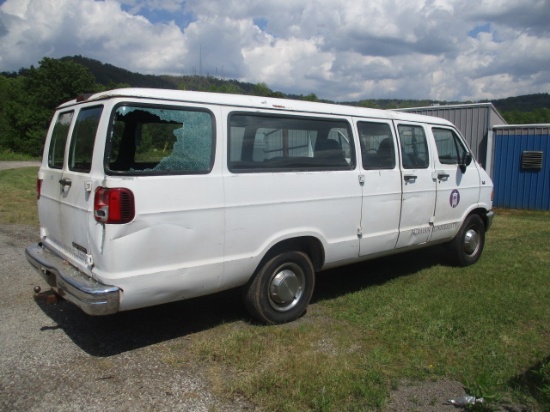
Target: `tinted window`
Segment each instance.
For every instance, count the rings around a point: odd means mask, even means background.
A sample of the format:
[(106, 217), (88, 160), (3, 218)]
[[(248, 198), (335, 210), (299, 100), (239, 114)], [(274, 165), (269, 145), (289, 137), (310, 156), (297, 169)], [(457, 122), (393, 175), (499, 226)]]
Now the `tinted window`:
[(69, 169), (73, 171), (82, 172), (90, 172), (94, 145), (98, 125), (103, 107), (84, 108), (79, 112), (76, 120), (71, 141), (69, 156)]
[(365, 170), (392, 169), (395, 167), (395, 148), (394, 141), (390, 126), (385, 123), (359, 122), (358, 126), (360, 137), (363, 167)]
[(429, 156), (426, 136), (423, 127), (419, 126), (405, 125), (399, 125), (398, 128), (401, 146), (403, 168), (408, 169), (419, 169), (428, 168), (429, 164)]
[(349, 124), (342, 120), (319, 119), (295, 117), (281, 117), (262, 115), (234, 114), (230, 116), (229, 135), (229, 169), (236, 172), (306, 170), (338, 170), (353, 169), (355, 165), (353, 142)]
[(439, 161), (442, 164), (461, 164), (468, 151), (456, 133), (451, 130), (447, 129), (433, 128), (432, 130), (435, 140), (437, 148)]
[(209, 112), (183, 108), (161, 107), (146, 107), (131, 105), (124, 105), (117, 108), (114, 114), (110, 134), (110, 143), (107, 150), (106, 161), (108, 170), (127, 174), (181, 174), (208, 173), (211, 169), (214, 156), (214, 129), (212, 116)]
[(64, 152), (71, 121), (73, 116), (73, 112), (66, 112), (59, 115), (53, 130), (48, 153), (48, 163), (49, 167), (59, 169), (63, 167)]

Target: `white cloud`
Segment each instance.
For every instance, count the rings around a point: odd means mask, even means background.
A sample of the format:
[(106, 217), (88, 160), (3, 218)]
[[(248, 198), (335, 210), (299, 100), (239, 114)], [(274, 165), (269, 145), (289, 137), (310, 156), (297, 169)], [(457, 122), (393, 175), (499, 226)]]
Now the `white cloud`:
[(99, 2), (91, 0), (11, 0), (3, 4), (0, 9), (0, 18), (6, 34), (2, 35), (0, 49), (0, 70), (13, 70), (35, 64), (44, 56), (57, 57), (79, 54), (145, 73), (163, 72), (169, 66), (175, 71), (183, 64), (177, 62), (186, 51), (182, 31), (173, 23), (152, 25), (144, 16), (135, 16), (121, 10), (120, 3), (110, 0)]
[(307, 90), (308, 86), (312, 90), (317, 87), (319, 83), (329, 82), (332, 76), (331, 70), (334, 56), (330, 53), (324, 53), (320, 51), (319, 44), (321, 40), (316, 38), (306, 39), (288, 38), (290, 39), (274, 39), (270, 42), (243, 50), (243, 55), (248, 69), (247, 76), (255, 78), (269, 85), (277, 84), (286, 90)]
[(316, 93), (319, 97), (337, 100), (351, 100), (375, 98), (428, 98), (445, 100), (488, 99), (514, 95), (550, 91), (550, 29), (546, 19), (550, 14), (550, 1), (533, 0), (528, 8), (521, 0), (414, 0), (405, 2), (398, 0), (295, 0), (291, 2), (244, 0), (6, 0), (0, 7), (0, 70), (15, 70), (37, 63), (44, 56), (57, 57), (79, 54), (141, 73), (170, 74), (202, 73), (256, 83), (264, 82), (273, 89), (295, 94)]

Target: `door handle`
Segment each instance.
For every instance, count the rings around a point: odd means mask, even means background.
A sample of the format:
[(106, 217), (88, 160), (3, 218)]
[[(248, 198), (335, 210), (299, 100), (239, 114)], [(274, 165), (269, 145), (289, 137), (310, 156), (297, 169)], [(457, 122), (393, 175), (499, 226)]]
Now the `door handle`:
[(59, 180), (59, 182), (63, 187), (67, 186), (71, 186), (72, 182), (70, 178), (63, 178)]
[(447, 180), (450, 176), (449, 174), (445, 173), (439, 173), (438, 175), (438, 179), (441, 180)]
[(415, 175), (404, 175), (404, 179), (406, 182), (410, 182), (412, 181), (414, 182), (417, 178), (417, 176)]

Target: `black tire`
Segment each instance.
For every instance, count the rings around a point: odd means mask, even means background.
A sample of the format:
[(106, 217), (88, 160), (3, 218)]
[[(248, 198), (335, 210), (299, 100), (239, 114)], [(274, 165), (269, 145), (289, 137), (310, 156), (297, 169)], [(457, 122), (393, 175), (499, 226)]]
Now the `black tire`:
[(485, 240), (485, 226), (480, 216), (476, 214), (472, 214), (467, 217), (456, 236), (449, 244), (453, 263), (458, 266), (468, 266), (476, 263), (479, 259), (484, 248)]
[(278, 324), (292, 321), (304, 315), (314, 290), (315, 274), (311, 261), (307, 255), (301, 252), (292, 251), (279, 254), (270, 259), (258, 269), (245, 292), (245, 305), (251, 315), (265, 324)]

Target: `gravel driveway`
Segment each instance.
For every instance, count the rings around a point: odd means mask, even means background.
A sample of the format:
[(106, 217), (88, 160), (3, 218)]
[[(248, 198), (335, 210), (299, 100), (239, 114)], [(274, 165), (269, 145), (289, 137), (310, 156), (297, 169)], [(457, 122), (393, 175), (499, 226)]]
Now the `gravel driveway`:
[(29, 167), (38, 167), (40, 166), (40, 162), (36, 161), (0, 161), (0, 170), (12, 169), (16, 168)]
[[(38, 228), (21, 225), (0, 225), (0, 311), (2, 318), (0, 325), (0, 411), (183, 411), (231, 411), (249, 409), (242, 404), (228, 404), (217, 399), (210, 391), (202, 368), (186, 354), (191, 344), (189, 336), (228, 320), (227, 316), (239, 317), (238, 313), (220, 313), (226, 310), (223, 303), (217, 309), (213, 302), (185, 302), (105, 317), (89, 317), (66, 301), (55, 302), (45, 283), (27, 262), (24, 256), (24, 247), (37, 241)], [(34, 297), (33, 287), (40, 285), (44, 291)]]

